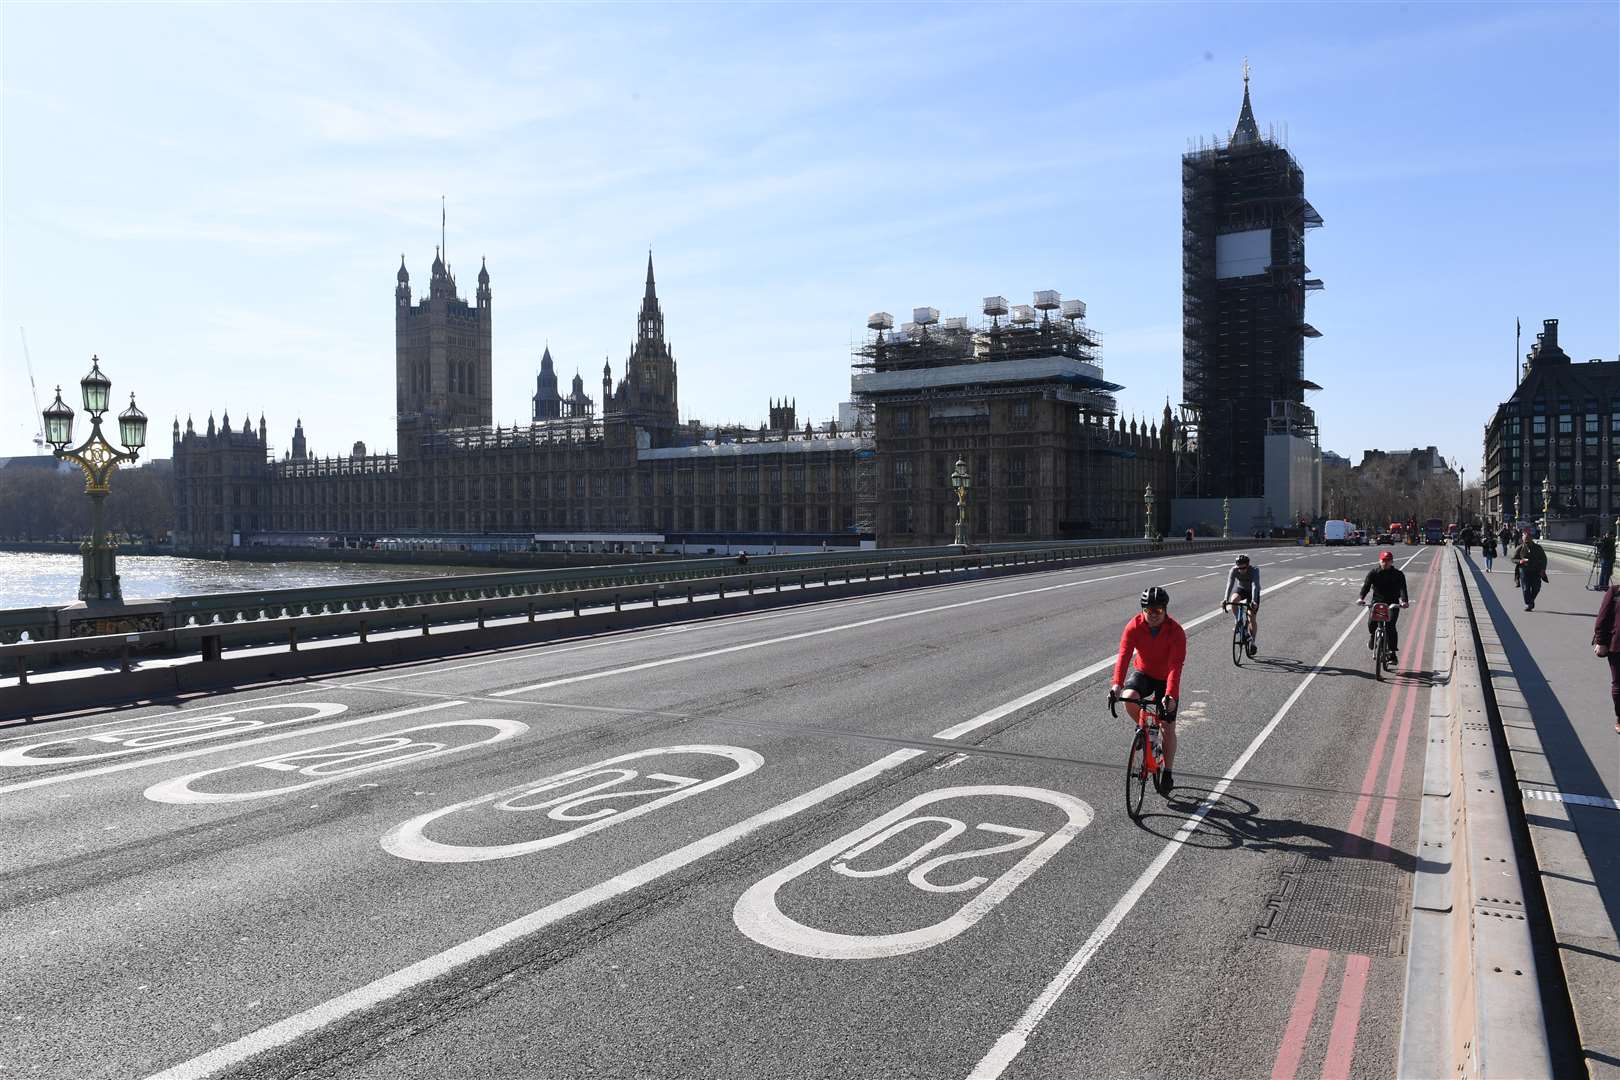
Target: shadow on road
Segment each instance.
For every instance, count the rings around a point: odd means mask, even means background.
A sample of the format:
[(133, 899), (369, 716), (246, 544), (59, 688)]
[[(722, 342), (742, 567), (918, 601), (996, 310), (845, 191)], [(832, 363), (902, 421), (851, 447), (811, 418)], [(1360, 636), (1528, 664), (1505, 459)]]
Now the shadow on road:
[[(1184, 842), (1189, 846), (1215, 850), (1279, 851), (1314, 858), (1351, 857), (1389, 862), (1408, 874), (1416, 869), (1417, 859), (1412, 855), (1338, 828), (1293, 819), (1261, 815), (1258, 804), (1228, 791), (1215, 798), (1206, 815)], [(1208, 787), (1178, 786), (1157, 812), (1144, 812), (1138, 823), (1145, 831), (1169, 840), (1188, 824), (1199, 805), (1214, 794)]]

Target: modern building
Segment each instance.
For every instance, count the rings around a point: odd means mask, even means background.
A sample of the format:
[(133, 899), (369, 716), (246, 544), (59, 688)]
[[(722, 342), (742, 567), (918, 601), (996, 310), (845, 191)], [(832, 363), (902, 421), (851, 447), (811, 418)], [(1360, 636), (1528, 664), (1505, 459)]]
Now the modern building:
[(1620, 464), (1620, 360), (1575, 362), (1559, 344), (1559, 320), (1547, 319), (1526, 357), (1517, 389), (1496, 410), (1484, 430), (1485, 466), (1483, 492), (1486, 515), (1492, 520), (1539, 520), (1543, 515), (1543, 482), (1548, 483), (1555, 537), (1591, 538), (1613, 528), (1616, 514), (1620, 514)]
[[(1177, 495), (1194, 500), (1233, 499), (1235, 522), (1242, 502), (1244, 520), (1263, 516), (1281, 524), (1319, 512), (1320, 464), (1314, 413), (1305, 403), (1305, 391), (1321, 389), (1304, 375), (1304, 340), (1321, 336), (1305, 319), (1306, 294), (1323, 286), (1305, 263), (1305, 233), (1323, 220), (1305, 197), (1303, 172), (1289, 150), (1258, 128), (1251, 105), (1247, 70), (1242, 105), (1230, 140), (1198, 143), (1182, 159), (1183, 225), (1183, 422), (1195, 454), (1177, 477)], [(1211, 503), (1202, 502), (1188, 513), (1205, 512)]]

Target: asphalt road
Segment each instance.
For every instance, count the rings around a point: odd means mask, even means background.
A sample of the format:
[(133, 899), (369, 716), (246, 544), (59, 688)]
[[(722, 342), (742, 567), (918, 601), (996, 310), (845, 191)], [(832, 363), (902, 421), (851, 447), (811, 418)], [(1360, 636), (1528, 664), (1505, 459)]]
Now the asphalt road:
[[(1258, 551), (1265, 589), (1259, 659), (1234, 667), (1228, 619), (1216, 612), (1228, 559), (1206, 554), (1030, 574), (308, 681), (0, 731), (0, 1077), (301, 1076), (346, 1078), (1392, 1076), (1399, 1034), (1406, 925), (1429, 690), (1434, 549), (1405, 548), (1413, 605), (1403, 619), (1401, 675), (1375, 683), (1355, 595), (1373, 548)], [(1167, 583), (1174, 616), (1190, 627), (1174, 797), (1150, 795), (1139, 825), (1123, 809), (1128, 725), (1105, 711), (1107, 667), (1142, 587)]]

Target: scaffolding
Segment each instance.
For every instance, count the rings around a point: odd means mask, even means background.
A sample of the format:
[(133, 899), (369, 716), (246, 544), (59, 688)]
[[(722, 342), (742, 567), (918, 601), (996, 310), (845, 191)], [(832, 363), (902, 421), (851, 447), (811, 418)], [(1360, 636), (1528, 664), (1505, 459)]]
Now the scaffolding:
[[(1010, 305), (1003, 296), (985, 297), (982, 320), (975, 321), (963, 316), (940, 319), (937, 308), (915, 308), (912, 320), (895, 329), (892, 315), (879, 311), (868, 318), (868, 335), (853, 349), (852, 364), (859, 385), (861, 375), (1062, 358), (1090, 365), (1089, 377), (1073, 391), (1073, 399), (1083, 412), (1105, 417), (1116, 413), (1115, 385), (1104, 381), (1101, 357), (1102, 335), (1085, 323), (1086, 305), (1082, 300), (1063, 301), (1057, 291), (1045, 290), (1035, 293), (1032, 305)], [(869, 413), (872, 403), (857, 391), (856, 398)], [(919, 396), (939, 396), (937, 392), (919, 391)]]
[[(1290, 152), (1269, 132), (1265, 137), (1230, 141), (1198, 140), (1183, 157), (1183, 412), (1196, 415), (1189, 434), (1197, 439), (1194, 468), (1184, 471), (1177, 488), (1184, 494), (1253, 497), (1264, 495), (1264, 437), (1276, 415), (1297, 426), (1301, 423), (1289, 406), (1303, 406), (1305, 392), (1320, 388), (1304, 377), (1304, 339), (1321, 335), (1304, 320), (1306, 293), (1323, 287), (1305, 263), (1305, 232), (1324, 222), (1304, 196), (1304, 174)], [(1263, 231), (1269, 233), (1264, 266), (1223, 265), (1220, 238)]]

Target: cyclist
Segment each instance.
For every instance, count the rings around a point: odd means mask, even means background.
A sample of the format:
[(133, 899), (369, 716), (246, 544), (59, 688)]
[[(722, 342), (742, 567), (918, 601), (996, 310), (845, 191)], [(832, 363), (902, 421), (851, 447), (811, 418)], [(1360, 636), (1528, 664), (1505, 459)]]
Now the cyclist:
[(1111, 693), (1124, 702), (1132, 721), (1136, 722), (1140, 712), (1138, 701), (1161, 694), (1161, 721), (1164, 761), (1156, 783), (1161, 794), (1168, 794), (1173, 787), (1172, 766), (1177, 744), (1175, 730), (1176, 709), (1187, 646), (1185, 630), (1168, 615), (1169, 595), (1163, 587), (1153, 586), (1140, 593), (1141, 613), (1128, 622), (1123, 631), (1111, 684)]
[(1249, 624), (1249, 638), (1246, 651), (1249, 657), (1254, 657), (1258, 650), (1258, 609), (1260, 598), (1260, 588), (1258, 567), (1252, 565), (1248, 554), (1238, 554), (1228, 578), (1221, 607), (1224, 612), (1229, 608), (1240, 610), (1239, 605), (1247, 608)]
[[(1408, 607), (1408, 594), (1406, 578), (1403, 571), (1395, 567), (1393, 552), (1384, 549), (1379, 555), (1379, 566), (1367, 573), (1357, 603), (1364, 606), (1370, 590), (1373, 594), (1373, 601), (1390, 605), (1389, 620), (1386, 628), (1388, 649), (1391, 654), (1398, 654), (1398, 637), (1397, 628), (1399, 609)], [(1368, 621), (1369, 649), (1373, 649), (1375, 636), (1375, 624)]]

